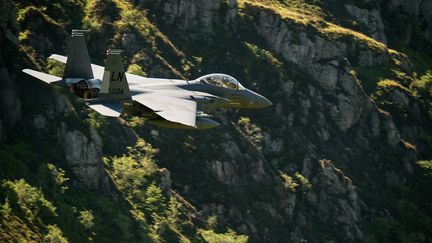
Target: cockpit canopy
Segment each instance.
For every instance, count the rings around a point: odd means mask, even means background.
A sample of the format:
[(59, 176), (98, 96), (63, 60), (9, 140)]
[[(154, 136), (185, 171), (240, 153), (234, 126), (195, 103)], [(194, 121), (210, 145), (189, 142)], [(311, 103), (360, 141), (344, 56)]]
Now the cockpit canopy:
[(212, 85), (213, 85), (224, 88), (235, 90), (240, 90), (245, 88), (234, 78), (228, 75), (224, 74), (210, 74), (202, 77), (198, 79), (200, 83), (206, 83)]

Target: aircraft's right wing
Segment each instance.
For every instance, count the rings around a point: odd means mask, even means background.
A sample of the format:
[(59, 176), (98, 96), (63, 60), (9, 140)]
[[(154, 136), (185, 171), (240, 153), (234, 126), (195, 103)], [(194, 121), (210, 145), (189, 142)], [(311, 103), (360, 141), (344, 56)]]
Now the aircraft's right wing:
[(169, 121), (178, 123), (189, 126), (194, 127), (196, 126), (196, 122), (197, 104), (195, 101), (170, 96), (165, 94), (160, 94), (159, 92), (153, 93), (142, 93), (132, 96), (132, 99), (153, 110), (157, 114), (163, 118)]

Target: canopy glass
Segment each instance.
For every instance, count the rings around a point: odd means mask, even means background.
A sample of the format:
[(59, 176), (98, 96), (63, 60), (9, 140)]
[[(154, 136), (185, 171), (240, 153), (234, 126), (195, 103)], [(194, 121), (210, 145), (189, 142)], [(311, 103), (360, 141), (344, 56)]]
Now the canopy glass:
[(198, 79), (202, 83), (206, 83), (212, 85), (218, 86), (219, 87), (226, 88), (234, 90), (239, 90), (244, 89), (242, 85), (234, 78), (228, 75), (224, 74), (209, 74)]

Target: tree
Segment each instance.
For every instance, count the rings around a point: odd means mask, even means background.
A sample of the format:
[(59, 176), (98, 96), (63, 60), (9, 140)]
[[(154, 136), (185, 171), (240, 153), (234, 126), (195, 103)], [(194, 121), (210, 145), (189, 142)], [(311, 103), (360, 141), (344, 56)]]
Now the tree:
[(78, 213), (80, 214), (78, 218), (80, 222), (85, 229), (87, 233), (87, 235), (91, 240), (91, 229), (94, 225), (94, 218), (93, 214), (91, 210), (83, 210)]
[(36, 188), (28, 184), (24, 179), (22, 179), (15, 181), (10, 181), (8, 180), (4, 182), (4, 187), (9, 189), (8, 194), (9, 198), (16, 198), (17, 203), (25, 215), (32, 221), (36, 219), (40, 214), (47, 212), (51, 215), (56, 215), (56, 207), (49, 201), (44, 197), (43, 193)]
[(166, 201), (163, 195), (162, 194), (162, 190), (153, 183), (147, 189), (145, 195), (146, 199), (145, 202), (147, 210), (150, 211), (151, 215), (155, 214), (162, 217), (166, 208)]
[(51, 243), (66, 243), (68, 242), (67, 238), (64, 237), (62, 231), (56, 226), (58, 225), (48, 225), (47, 228), (48, 232), (47, 233), (44, 237), (44, 242)]
[(94, 225), (94, 218), (93, 214), (91, 210), (83, 210), (78, 213), (80, 213), (79, 218), (78, 216), (80, 222), (86, 230), (90, 230)]

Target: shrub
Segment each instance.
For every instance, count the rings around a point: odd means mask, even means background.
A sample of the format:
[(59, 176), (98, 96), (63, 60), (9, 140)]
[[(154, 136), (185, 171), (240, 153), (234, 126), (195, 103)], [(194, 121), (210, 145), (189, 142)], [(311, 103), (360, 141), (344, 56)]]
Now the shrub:
[(307, 178), (303, 176), (300, 172), (296, 172), (294, 176), (295, 176), (295, 177), (300, 183), (301, 187), (303, 191), (303, 192), (307, 192), (312, 189), (312, 185)]
[(418, 79), (412, 84), (412, 87), (424, 92), (428, 94), (432, 94), (432, 70), (429, 70), (426, 74), (422, 76)]
[(48, 225), (47, 228), (48, 232), (44, 237), (44, 242), (51, 243), (67, 243), (68, 241), (63, 235), (62, 231), (56, 226), (58, 225)]
[(407, 88), (403, 86), (399, 83), (393, 80), (389, 79), (383, 79), (385, 80), (380, 80), (377, 85), (378, 87), (386, 90), (396, 88), (406, 91), (410, 93), (410, 92)]
[(140, 65), (136, 64), (132, 64), (130, 65), (129, 66), (127, 72), (129, 72), (129, 73), (142, 76), (146, 76), (147, 75), (142, 69)]
[(262, 142), (263, 136), (261, 132), (263, 130), (251, 122), (250, 118), (246, 117), (241, 117), (238, 121), (237, 123), (240, 127), (242, 133), (254, 144), (260, 149), (259, 144)]
[(216, 229), (217, 223), (218, 225), (218, 220), (216, 215), (212, 215), (214, 216), (210, 216), (207, 220), (206, 223), (208, 228), (211, 229)]
[(212, 230), (199, 230), (199, 232), (205, 240), (205, 241), (215, 243), (244, 243), (248, 241), (248, 237), (244, 235), (237, 235), (234, 231), (230, 230), (229, 229), (227, 233), (217, 233)]
[(52, 59), (48, 59), (47, 64), (47, 70), (49, 74), (61, 77), (63, 76), (64, 69), (66, 65), (58, 61)]
[(79, 212), (79, 220), (82, 225), (86, 230), (90, 230), (94, 225), (94, 218), (93, 214), (91, 210), (83, 210)]
[(145, 202), (147, 210), (153, 215), (154, 214), (158, 215), (159, 216), (163, 216), (166, 206), (166, 202), (164, 197), (162, 194), (162, 190), (154, 184), (151, 184), (147, 189), (145, 193), (145, 198), (146, 196)]
[(87, 123), (92, 127), (98, 130), (99, 129), (103, 127), (107, 124), (107, 121), (105, 117), (97, 112), (96, 112), (93, 111), (88, 114)]
[(10, 194), (8, 196), (12, 197), (15, 196), (18, 205), (26, 216), (32, 221), (36, 219), (37, 216), (45, 211), (52, 215), (56, 215), (56, 207), (49, 201), (45, 198), (41, 191), (34, 187), (30, 185), (23, 179), (12, 182), (8, 180), (3, 183), (4, 187), (10, 190)]
[(134, 195), (139, 194), (139, 190), (148, 182), (146, 176), (151, 176), (158, 172), (158, 168), (153, 159), (154, 155), (156, 154), (157, 150), (143, 140), (139, 139), (134, 147), (128, 147), (128, 154), (121, 157), (116, 157), (109, 159), (105, 159), (111, 166), (111, 172), (116, 182), (120, 189), (125, 191), (127, 195), (131, 196)]
[(291, 191), (292, 192), (296, 192), (296, 189), (299, 185), (293, 178), (285, 173), (282, 173), (281, 176), (283, 180), (283, 184), (286, 189)]
[(54, 179), (54, 181), (57, 187), (60, 188), (61, 193), (63, 193), (69, 188), (65, 185), (66, 183), (66, 182), (70, 180), (70, 179), (66, 177), (66, 174), (64, 170), (60, 168), (58, 168), (54, 165), (49, 163), (47, 166), (52, 175)]

